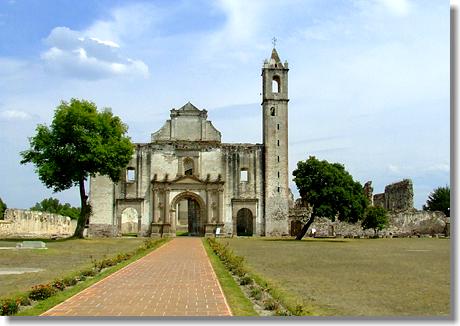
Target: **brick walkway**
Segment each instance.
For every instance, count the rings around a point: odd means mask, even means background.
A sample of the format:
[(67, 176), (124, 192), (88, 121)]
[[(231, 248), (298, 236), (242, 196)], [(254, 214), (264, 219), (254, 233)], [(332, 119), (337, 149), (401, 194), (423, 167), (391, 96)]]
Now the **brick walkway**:
[(231, 316), (231, 313), (203, 246), (200, 238), (193, 238), (186, 237), (174, 239), (146, 256), (111, 275), (44, 313), (42, 316)]

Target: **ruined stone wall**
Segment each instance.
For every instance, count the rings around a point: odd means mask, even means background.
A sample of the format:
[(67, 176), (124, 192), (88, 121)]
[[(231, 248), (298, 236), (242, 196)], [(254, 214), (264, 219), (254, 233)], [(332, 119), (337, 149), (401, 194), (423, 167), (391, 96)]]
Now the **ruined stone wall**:
[(373, 197), (373, 205), (376, 207), (380, 207), (385, 208), (385, 193), (378, 193), (380, 194), (375, 194)]
[(7, 209), (4, 216), (4, 220), (0, 220), (0, 238), (65, 238), (73, 235), (76, 227), (76, 221), (64, 216), (44, 212), (16, 209)]
[[(442, 212), (438, 212), (420, 211), (414, 209), (403, 212), (394, 212), (389, 214), (389, 226), (378, 233), (380, 236), (397, 237), (422, 236), (449, 235), (450, 218), (445, 216)], [(333, 222), (327, 218), (321, 217), (315, 219), (309, 230), (309, 235), (314, 227), (316, 230), (316, 236), (321, 237), (369, 237), (374, 235), (373, 229), (363, 230), (360, 223), (353, 224), (337, 221)], [(290, 219), (293, 226), (292, 221), (306, 221), (304, 214), (298, 216), (299, 211), (291, 210)]]
[(412, 180), (407, 179), (385, 186), (385, 209), (392, 211), (404, 211), (413, 209), (413, 189)]
[(398, 212), (412, 210), (414, 205), (413, 198), (413, 186), (412, 181), (408, 179), (403, 180), (386, 186), (384, 193), (375, 194), (372, 198), (373, 198), (373, 205), (377, 207), (382, 207), (389, 211)]

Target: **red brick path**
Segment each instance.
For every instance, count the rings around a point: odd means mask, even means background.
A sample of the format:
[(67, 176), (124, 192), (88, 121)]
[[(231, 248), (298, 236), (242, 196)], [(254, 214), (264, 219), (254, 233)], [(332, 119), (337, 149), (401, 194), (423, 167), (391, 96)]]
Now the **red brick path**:
[(47, 311), (41, 316), (232, 316), (200, 238), (186, 238), (176, 238), (144, 257), (120, 270)]

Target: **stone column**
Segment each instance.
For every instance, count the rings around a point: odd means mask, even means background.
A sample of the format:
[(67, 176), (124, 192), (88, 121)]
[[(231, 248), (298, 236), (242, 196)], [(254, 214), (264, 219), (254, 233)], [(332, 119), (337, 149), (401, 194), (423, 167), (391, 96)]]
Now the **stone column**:
[(176, 229), (176, 210), (174, 209), (170, 209), (171, 226), (171, 233), (174, 233), (175, 235)]
[(206, 192), (206, 199), (207, 223), (212, 223), (212, 215), (213, 211), (212, 206), (212, 195), (211, 191), (207, 189)]
[(223, 189), (219, 189), (218, 192), (218, 223), (220, 224), (224, 223), (224, 210), (223, 193)]
[(153, 221), (154, 223), (158, 223), (159, 219), (159, 212), (160, 208), (159, 207), (159, 200), (158, 196), (157, 189), (153, 189)]
[(170, 214), (170, 204), (169, 200), (170, 190), (168, 189), (166, 189), (164, 193), (164, 222), (167, 223), (171, 223)]

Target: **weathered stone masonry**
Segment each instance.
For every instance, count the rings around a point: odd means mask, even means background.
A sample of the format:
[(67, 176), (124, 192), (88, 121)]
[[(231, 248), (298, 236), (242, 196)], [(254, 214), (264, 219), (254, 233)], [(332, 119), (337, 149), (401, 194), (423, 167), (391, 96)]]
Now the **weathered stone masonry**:
[(265, 61), (262, 70), (263, 144), (227, 144), (221, 142), (221, 134), (207, 118), (207, 111), (198, 109), (189, 102), (178, 109), (172, 109), (168, 120), (158, 131), (152, 134), (150, 143), (136, 143), (136, 150), (119, 183), (114, 184), (107, 177), (99, 176), (90, 179), (90, 200), (92, 211), (88, 232), (90, 236), (114, 236), (126, 233), (135, 233), (146, 236), (175, 236), (177, 231), (185, 231), (197, 235), (213, 235), (218, 228), (221, 233), (228, 235), (248, 235), (279, 236), (288, 234), (288, 211), (289, 207), (288, 138), (288, 63), (281, 63), (275, 48), (270, 59)]
[[(380, 232), (380, 236), (397, 237), (422, 236), (424, 235), (431, 236), (437, 235), (450, 236), (450, 218), (446, 216), (441, 212), (418, 211), (413, 206), (413, 185), (411, 180), (407, 179), (385, 186), (385, 193), (372, 194), (373, 189), (371, 180), (364, 185), (364, 192), (369, 199), (373, 199), (373, 205), (385, 208), (389, 214), (389, 226)], [(316, 236), (343, 237), (366, 237), (375, 235), (373, 230), (362, 230), (360, 223), (353, 224), (337, 221), (332, 221), (327, 218), (321, 217), (315, 219), (314, 223), (311, 225), (311, 229), (315, 228), (316, 232)], [(296, 234), (303, 223), (310, 217), (311, 212), (308, 208), (300, 206), (300, 201), (290, 211), (290, 234)]]
[(50, 213), (18, 209), (7, 209), (4, 215), (4, 219), (0, 221), (0, 238), (65, 238), (73, 235), (76, 227), (76, 220), (72, 220), (68, 217)]

